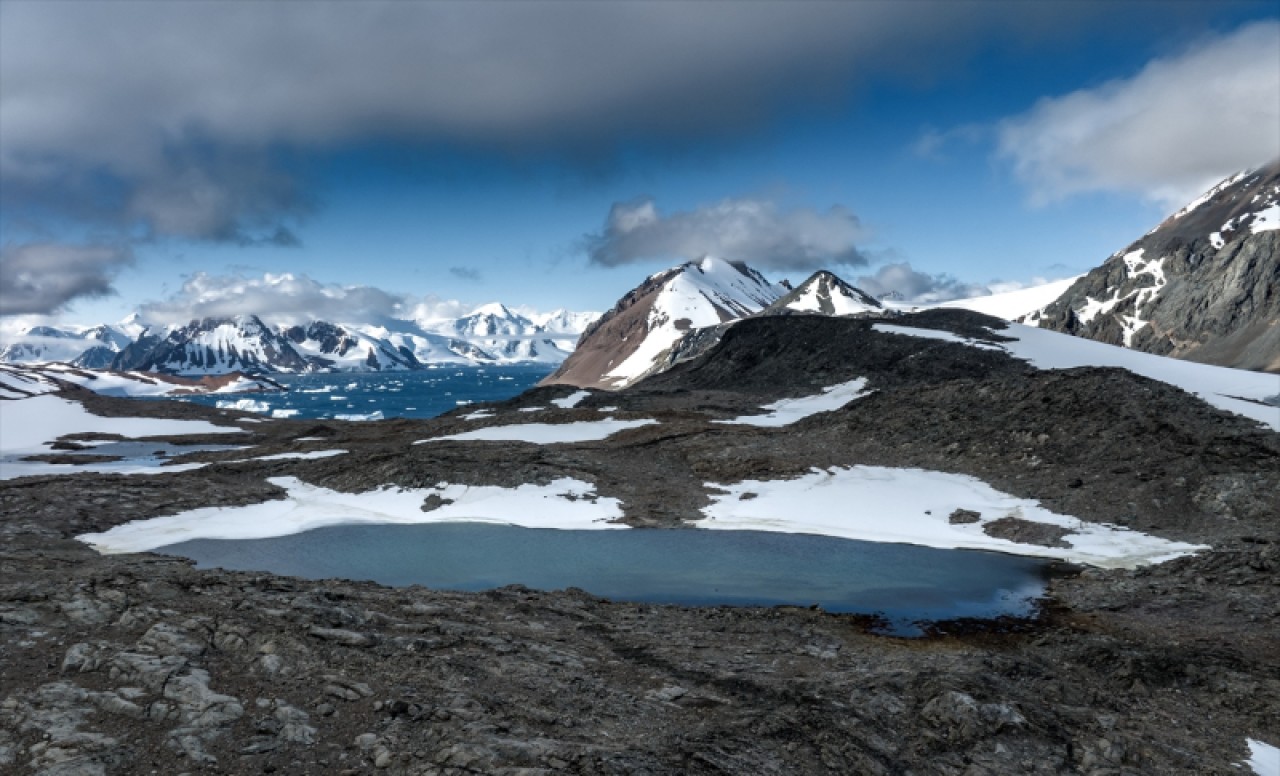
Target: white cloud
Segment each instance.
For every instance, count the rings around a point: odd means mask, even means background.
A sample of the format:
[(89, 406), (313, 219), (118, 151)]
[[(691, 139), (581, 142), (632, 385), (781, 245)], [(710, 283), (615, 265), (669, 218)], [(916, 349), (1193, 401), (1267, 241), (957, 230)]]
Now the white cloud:
[(868, 234), (855, 215), (839, 205), (822, 212), (802, 208), (783, 211), (767, 200), (729, 199), (690, 211), (662, 215), (651, 198), (631, 202), (613, 204), (602, 232), (585, 237), (585, 246), (591, 262), (609, 267), (644, 260), (698, 259), (710, 255), (733, 261), (743, 261), (763, 269), (808, 269), (828, 265), (862, 265), (867, 263), (856, 244)]
[(198, 273), (186, 281), (179, 292), (167, 300), (143, 305), (140, 311), (147, 323), (165, 325), (208, 317), (218, 318), (244, 314), (254, 314), (276, 323), (304, 323), (312, 320), (347, 321), (374, 321), (402, 315), (408, 303), (406, 298), (374, 287), (323, 284), (305, 275), (291, 274), (266, 274), (261, 277), (220, 276)]
[[(888, 296), (906, 301), (926, 304), (984, 295), (993, 292), (993, 286), (962, 281), (946, 274), (930, 274), (914, 270), (908, 261), (883, 265), (872, 275), (861, 276), (856, 279), (855, 286), (877, 298)], [(1010, 290), (1011, 284), (1000, 284), (1003, 290)]]
[(1135, 76), (1039, 101), (1030, 111), (999, 123), (998, 154), (1012, 163), (1016, 175), (1030, 188), (1034, 202), (1044, 203), (1092, 191), (1135, 192), (1171, 210), (1178, 208), (1229, 174), (1280, 158), (1280, 21), (1253, 22), (1228, 35), (1205, 39), (1175, 55), (1152, 60)]

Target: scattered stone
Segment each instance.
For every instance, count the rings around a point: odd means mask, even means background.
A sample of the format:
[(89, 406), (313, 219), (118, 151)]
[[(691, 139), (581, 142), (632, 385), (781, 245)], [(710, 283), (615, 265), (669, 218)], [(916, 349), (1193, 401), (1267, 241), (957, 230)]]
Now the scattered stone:
[(311, 636), (346, 646), (357, 647), (368, 647), (375, 644), (375, 639), (367, 634), (345, 629), (312, 627), (308, 632)]

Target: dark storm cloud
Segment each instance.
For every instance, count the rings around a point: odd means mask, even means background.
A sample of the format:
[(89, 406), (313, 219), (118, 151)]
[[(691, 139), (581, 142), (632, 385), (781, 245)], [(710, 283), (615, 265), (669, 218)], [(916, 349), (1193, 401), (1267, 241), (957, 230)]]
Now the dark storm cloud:
[(591, 262), (606, 267), (647, 260), (698, 259), (708, 255), (734, 261), (742, 261), (763, 269), (804, 270), (833, 265), (857, 266), (867, 263), (856, 244), (867, 235), (855, 215), (839, 205), (822, 212), (806, 209), (780, 210), (768, 200), (732, 199), (691, 211), (661, 214), (652, 199), (641, 199), (613, 205), (601, 232), (584, 238), (584, 247)]
[(133, 261), (132, 253), (126, 248), (107, 245), (75, 245), (52, 243), (32, 243), (0, 247), (0, 315), (47, 314), (56, 312), (74, 298), (104, 296), (113, 293), (111, 283), (119, 269)]
[(947, 274), (929, 274), (914, 270), (908, 262), (885, 264), (872, 274), (856, 278), (855, 285), (875, 297), (889, 296), (911, 302), (932, 303), (983, 295), (990, 293), (989, 286), (961, 281)]
[(289, 156), (381, 141), (553, 157), (594, 165), (628, 142), (662, 148), (751, 133), (780, 115), (838, 104), (865, 78), (886, 73), (927, 76), (982, 40), (1016, 31), (1021, 40), (1046, 19), (1081, 15), (1069, 5), (956, 3), (794, 3), (364, 2), (360, 3), (62, 2), (0, 5), (0, 159), (6, 209), (38, 203), (67, 215), (182, 237), (241, 242), (263, 241), (306, 212)]

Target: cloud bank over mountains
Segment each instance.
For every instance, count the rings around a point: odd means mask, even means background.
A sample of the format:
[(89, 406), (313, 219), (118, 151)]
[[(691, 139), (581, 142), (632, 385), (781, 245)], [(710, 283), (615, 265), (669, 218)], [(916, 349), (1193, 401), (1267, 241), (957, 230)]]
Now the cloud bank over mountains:
[(781, 211), (772, 201), (752, 199), (729, 199), (690, 211), (662, 214), (652, 199), (646, 198), (613, 205), (601, 232), (585, 236), (583, 244), (591, 262), (607, 267), (648, 260), (696, 260), (709, 256), (743, 262), (764, 270), (811, 270), (823, 266), (859, 266), (868, 263), (856, 244), (868, 235), (856, 215), (837, 205), (823, 212), (802, 208)]

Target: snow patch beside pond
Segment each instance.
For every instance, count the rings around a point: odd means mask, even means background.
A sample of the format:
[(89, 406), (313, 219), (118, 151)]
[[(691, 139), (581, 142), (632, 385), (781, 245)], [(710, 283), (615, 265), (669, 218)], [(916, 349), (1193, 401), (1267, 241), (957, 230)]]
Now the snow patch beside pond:
[[(344, 524), (422, 524), (446, 522), (479, 522), (505, 524), (531, 528), (586, 529), (623, 529), (629, 526), (611, 522), (623, 516), (619, 499), (598, 497), (590, 483), (564, 477), (543, 485), (526, 484), (511, 488), (440, 483), (433, 488), (407, 489), (391, 487), (360, 493), (345, 493), (305, 483), (293, 477), (277, 477), (267, 481), (288, 491), (284, 499), (238, 507), (205, 507), (168, 516), (130, 522), (104, 532), (83, 534), (76, 538), (103, 553), (142, 552), (193, 539), (257, 539), (290, 535), (321, 527)], [(422, 511), (426, 498), (434, 496), (437, 506), (429, 511)]]
[(869, 395), (870, 391), (865, 391), (866, 379), (859, 378), (851, 381), (824, 388), (820, 394), (803, 397), (784, 399), (761, 406), (769, 413), (761, 415), (741, 416), (731, 420), (717, 420), (712, 422), (726, 424), (739, 424), (766, 427), (779, 427), (788, 425), (815, 414), (836, 410), (856, 399)]
[[(1165, 561), (1209, 548), (1167, 540), (1119, 527), (1087, 522), (1046, 510), (1035, 501), (1001, 493), (975, 477), (920, 469), (856, 466), (849, 468), (816, 469), (796, 479), (764, 481), (749, 480), (730, 485), (706, 484), (723, 492), (712, 495), (712, 504), (702, 510), (706, 517), (698, 526), (718, 530), (750, 530), (817, 534), (857, 540), (913, 544), (946, 549), (977, 549), (1057, 559), (1109, 568), (1128, 568)], [(1072, 532), (1062, 538), (1068, 547), (1051, 547), (1020, 543), (987, 535), (982, 527), (1006, 516), (1062, 528)], [(980, 514), (976, 522), (951, 524), (950, 515), (959, 508)]]
[(612, 417), (597, 421), (582, 421), (560, 424), (535, 423), (494, 426), (418, 441), (413, 444), (421, 444), (448, 440), (457, 441), (517, 441), (538, 444), (553, 444), (592, 441), (599, 441), (621, 431), (656, 424), (656, 420), (649, 419), (629, 420), (617, 420)]

